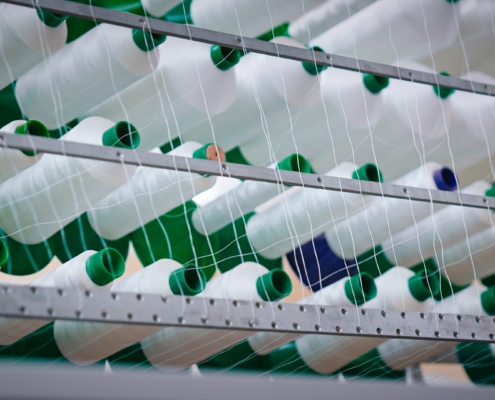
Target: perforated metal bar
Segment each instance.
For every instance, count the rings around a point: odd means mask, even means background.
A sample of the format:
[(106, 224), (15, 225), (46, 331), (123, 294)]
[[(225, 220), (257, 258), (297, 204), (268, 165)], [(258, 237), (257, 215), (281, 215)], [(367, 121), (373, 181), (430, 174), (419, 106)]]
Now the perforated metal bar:
[(27, 150), (33, 150), (43, 153), (47, 153), (134, 165), (183, 171), (274, 183), (283, 183), (288, 185), (377, 196), (442, 204), (491, 209), (495, 210), (495, 198), (435, 190), (431, 190), (385, 183), (379, 183), (339, 178), (329, 176), (276, 170), (262, 167), (255, 167), (232, 163), (222, 163), (214, 161), (187, 158), (116, 148), (92, 145), (25, 135), (16, 135), (0, 132), (0, 147)]
[(160, 295), (110, 292), (101, 290), (43, 288), (11, 286), (0, 286), (0, 315), (9, 317), (106, 322), (129, 324), (240, 330), (257, 332), (264, 331), (287, 333), (337, 335), (341, 336), (399, 338), (464, 342), (494, 342), (495, 328), (495, 318), (464, 315), (406, 312), (387, 310), (330, 307), (308, 304), (270, 303), (245, 301), (233, 299), (220, 299), (174, 296), (164, 297)]
[(158, 34), (164, 34), (180, 38), (224, 46), (267, 55), (300, 61), (313, 62), (322, 65), (397, 79), (431, 85), (439, 85), (446, 88), (477, 93), (491, 96), (495, 94), (495, 86), (461, 79), (455, 77), (439, 75), (347, 57), (308, 50), (254, 39), (200, 28), (195, 26), (178, 24), (165, 21), (73, 2), (60, 0), (3, 0), (4, 2), (28, 7), (34, 7), (62, 14), (95, 21), (139, 29), (145, 29)]

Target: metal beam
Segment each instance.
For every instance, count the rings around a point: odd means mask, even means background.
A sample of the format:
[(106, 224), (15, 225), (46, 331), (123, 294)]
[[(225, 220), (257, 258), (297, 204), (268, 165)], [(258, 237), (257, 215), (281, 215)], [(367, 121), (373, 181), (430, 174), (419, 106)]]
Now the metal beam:
[(354, 180), (321, 175), (276, 170), (268, 168), (249, 166), (232, 163), (222, 163), (214, 161), (195, 159), (131, 150), (72, 142), (25, 135), (15, 135), (8, 133), (0, 132), (0, 147), (13, 149), (34, 150), (42, 153), (46, 153), (142, 166), (236, 178), (240, 179), (260, 181), (319, 189), (386, 197), (415, 201), (430, 202), (441, 204), (462, 206), (495, 210), (495, 198), (435, 190), (431, 190), (414, 187)]
[(299, 61), (303, 61), (331, 67), (408, 81), (431, 85), (439, 85), (446, 88), (492, 96), (495, 95), (495, 86), (461, 79), (454, 77), (439, 75), (367, 61), (327, 53), (315, 52), (308, 50), (215, 31), (200, 28), (195, 26), (178, 24), (152, 18), (76, 3), (71, 1), (55, 0), (3, 0), (4, 2), (27, 7), (33, 7), (80, 18), (138, 29), (145, 29), (158, 34), (163, 34), (184, 39), (219, 45), (231, 48)]
[(0, 315), (8, 317), (102, 322), (128, 324), (239, 330), (256, 332), (263, 331), (286, 333), (334, 335), (341, 336), (393, 338), (464, 342), (495, 342), (495, 318), (464, 315), (406, 312), (392, 310), (364, 309), (353, 307), (330, 307), (311, 304), (270, 303), (228, 299), (217, 299), (197, 297), (164, 296), (141, 293), (122, 293), (99, 290), (92, 291), (72, 288), (67, 289), (3, 285), (0, 289)]

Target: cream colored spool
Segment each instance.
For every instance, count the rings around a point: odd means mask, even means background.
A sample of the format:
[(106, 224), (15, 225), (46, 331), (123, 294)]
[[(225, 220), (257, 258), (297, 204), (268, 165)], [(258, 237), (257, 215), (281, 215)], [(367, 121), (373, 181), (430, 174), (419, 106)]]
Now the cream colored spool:
[[(90, 322), (56, 321), (54, 328), (55, 341), (62, 355), (68, 360), (77, 365), (91, 365), (137, 342), (150, 335), (163, 329), (163, 327), (157, 327), (140, 325), (112, 324)], [(115, 283), (110, 291), (138, 293), (145, 295), (150, 294), (173, 295), (169, 285), (169, 277), (171, 273), (182, 267), (177, 261), (162, 259), (124, 279)]]
[[(32, 156), (25, 155), (21, 150), (0, 148), (0, 183), (5, 181), (35, 164), (42, 158), (42, 154), (39, 154)], [(2, 133), (10, 133), (15, 134), (15, 129), (20, 126), (21, 126), (27, 122), (23, 120), (16, 120), (1, 128)]]
[(37, 14), (37, 10), (33, 8), (24, 7), (3, 3), (0, 6), (0, 89), (4, 88), (30, 69), (61, 48), (65, 45), (67, 34), (67, 28), (65, 20), (60, 26), (54, 28), (46, 25), (41, 21)]
[[(443, 251), (456, 243), (464, 241), (469, 237), (494, 225), (493, 212), (487, 209), (453, 206), (447, 206), (386, 240), (381, 244), (385, 255), (389, 260), (397, 265), (411, 267), (423, 260), (437, 255), (441, 260)], [(484, 196), (486, 191), (492, 187), (485, 181), (477, 181), (462, 190), (461, 193)]]
[(317, 37), (310, 42), (310, 46), (318, 46), (322, 48), (328, 53), (366, 60), (389, 64), (393, 63), (402, 58), (418, 59), (428, 56), (432, 53), (449, 46), (457, 39), (457, 23), (456, 16), (458, 5), (446, 0), (413, 0), (405, 2), (401, 0), (382, 0), (376, 2)]
[[(357, 210), (365, 205), (365, 199), (363, 195), (316, 189), (303, 189), (294, 192), (262, 212), (257, 214), (250, 219), (247, 225), (247, 235), (251, 244), (256, 251), (263, 256), (271, 259), (278, 258), (312, 239), (328, 229), (329, 225)], [(346, 162), (325, 174), (327, 175), (350, 179), (358, 166), (352, 163)]]
[[(216, 180), (216, 176), (203, 176), (199, 174), (154, 168), (140, 167), (130, 181), (113, 192), (98, 203), (88, 214), (90, 224), (97, 233), (106, 239), (115, 240), (133, 231), (178, 206), (191, 199), (196, 195), (212, 187)], [(192, 158), (194, 152), (203, 146), (194, 142), (187, 142), (167, 154), (169, 155)]]
[[(156, 71), (89, 111), (87, 115), (101, 116), (115, 120), (125, 120), (134, 124), (141, 134), (140, 150), (148, 151), (180, 136), (185, 132), (208, 120), (209, 116), (216, 115), (227, 110), (234, 101), (236, 82), (236, 67), (223, 71), (215, 66), (210, 55), (211, 45), (193, 41), (168, 37), (166, 41), (158, 47), (160, 60)], [(187, 140), (197, 140), (204, 143), (212, 141), (188, 136)]]
[[(336, 225), (325, 233), (327, 241), (333, 252), (342, 258), (349, 259), (355, 258), (359, 255), (381, 243), (389, 237), (414, 224), (428, 215), (433, 209), (430, 203), (388, 198), (378, 199), (362, 210)], [(443, 168), (439, 164), (430, 162), (410, 172), (393, 183), (400, 185), (425, 188), (434, 190), (438, 189), (433, 177), (435, 171)], [(440, 208), (437, 204), (436, 209)]]
[[(91, 255), (96, 254), (96, 251), (89, 250), (80, 254), (66, 263), (60, 266), (30, 283), (29, 286), (40, 287), (77, 288), (95, 290), (108, 290), (113, 284), (113, 282), (105, 286), (100, 286), (94, 283), (90, 278), (86, 270), (86, 262)], [(40, 320), (32, 319), (10, 318), (0, 317), (0, 345), (9, 345), (51, 322), (47, 319)]]
[[(312, 75), (304, 69), (302, 63), (291, 60), (275, 57), (267, 57), (261, 54), (250, 53), (242, 57), (236, 68), (236, 89), (235, 100), (230, 108), (222, 114), (215, 116), (209, 121), (185, 133), (183, 139), (204, 142), (214, 142), (227, 151), (250, 139), (269, 132), (280, 123), (290, 124), (290, 115), (296, 115), (300, 110), (314, 106), (320, 97), (320, 86), (318, 76)], [(292, 39), (285, 37), (277, 37), (271, 42), (298, 47), (302, 47), (299, 43)], [(272, 160), (268, 165), (276, 160)]]
[[(252, 335), (250, 331), (229, 331), (197, 328), (181, 328), (169, 327), (141, 341), (141, 347), (148, 360), (154, 367), (166, 371), (178, 371), (183, 370), (203, 360), (228, 348)], [(208, 283), (205, 290), (201, 296), (207, 298), (211, 297), (215, 298), (257, 301), (263, 300), (258, 294), (256, 287), (257, 278), (269, 271), (264, 267), (256, 263), (246, 262), (212, 280)]]
[[(0, 225), (5, 232), (17, 241), (27, 244), (35, 244), (46, 240), (84, 212), (88, 210), (118, 187), (128, 181), (132, 176), (136, 168), (135, 166), (55, 155), (45, 154), (39, 162), (0, 185)], [(81, 122), (59, 140), (102, 145), (102, 134), (114, 126), (114, 122), (103, 118), (93, 117)]]
[(39, 120), (46, 125), (48, 129), (55, 129), (73, 120), (95, 106), (154, 70), (158, 63), (158, 55), (155, 50), (148, 52), (141, 50), (135, 43), (132, 37), (134, 30), (114, 25), (101, 24), (65, 47), (43, 63), (39, 64), (17, 80), (15, 94), (22, 112), (31, 119)]

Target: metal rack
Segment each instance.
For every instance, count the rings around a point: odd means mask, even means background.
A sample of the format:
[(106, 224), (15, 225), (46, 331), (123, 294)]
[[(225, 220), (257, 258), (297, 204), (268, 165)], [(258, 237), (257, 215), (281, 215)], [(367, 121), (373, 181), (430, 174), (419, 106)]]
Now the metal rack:
[[(495, 317), (376, 310), (357, 308), (328, 307), (312, 304), (277, 304), (196, 297), (165, 297), (148, 294), (136, 294), (99, 291), (90, 292), (78, 289), (42, 288), (2, 285), (0, 289), (0, 316), (9, 317), (54, 320), (54, 319), (146, 325), (195, 327), (217, 329), (348, 336), (399, 338), (421, 340), (495, 343)], [(179, 157), (20, 135), (13, 135), (0, 132), (0, 147), (26, 150), (126, 164), (176, 170), (320, 189), (435, 203), (495, 210), (495, 199), (482, 196), (344, 179), (315, 174), (305, 174), (251, 166)], [(312, 62), (326, 66), (491, 96), (495, 94), (495, 86), (478, 83), (453, 77), (433, 74), (287, 46), (134, 15), (62, 0), (3, 0), (7, 3), (37, 8), (90, 20), (145, 30), (166, 35), (300, 61)], [(135, 398), (132, 391), (125, 389), (140, 381), (140, 398), (153, 398), (163, 387), (175, 387), (173, 398), (206, 398), (205, 393), (209, 388), (222, 386), (213, 379), (199, 383), (186, 377), (164, 377), (118, 374), (112, 383), (107, 379), (103, 385), (119, 386), (119, 391), (111, 394), (120, 398)], [(0, 398), (30, 398), (34, 392), (32, 387), (15, 388), (10, 377), (17, 373), (28, 374), (33, 380), (64, 381), (63, 387), (57, 388), (57, 394), (63, 397), (64, 389), (73, 396), (81, 371), (58, 380), (59, 372), (45, 371), (41, 373), (35, 369), (8, 369), (0, 367), (2, 381), (10, 385), (10, 389), (0, 394)], [(369, 395), (370, 386), (351, 385), (344, 387), (330, 381), (331, 386), (314, 386), (313, 395), (321, 396), (330, 390), (347, 398)], [(266, 381), (253, 385), (253, 380), (226, 383), (236, 387), (235, 395), (247, 393), (251, 399), (255, 394), (252, 390), (261, 390)], [(86, 394), (87, 382), (101, 383), (101, 372), (86, 371), (84, 387), (79, 388), (78, 396), (86, 398), (102, 398), (100, 393)], [(386, 390), (394, 392), (393, 396), (417, 398), (419, 388), (409, 388), (404, 392), (404, 387), (387, 384)], [(282, 378), (270, 391), (282, 390), (286, 399), (300, 397), (302, 393), (293, 391)], [(467, 395), (454, 389), (438, 392), (453, 398)], [(377, 395), (385, 390), (384, 384), (371, 388)], [(231, 397), (232, 393), (227, 391), (221, 397), (216, 392), (214, 398)], [(143, 396), (142, 387), (149, 384), (149, 391)], [(47, 390), (43, 396), (50, 399), (51, 394)], [(485, 391), (478, 391), (479, 396), (486, 396)], [(240, 389), (243, 385), (250, 390)]]

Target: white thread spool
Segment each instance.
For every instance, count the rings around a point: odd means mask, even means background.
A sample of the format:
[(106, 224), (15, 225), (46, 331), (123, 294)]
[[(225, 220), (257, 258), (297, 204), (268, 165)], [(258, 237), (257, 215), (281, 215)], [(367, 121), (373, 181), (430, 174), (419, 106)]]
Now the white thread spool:
[[(163, 327), (158, 327), (138, 325), (112, 324), (90, 322), (56, 321), (54, 328), (55, 340), (60, 351), (66, 359), (77, 365), (90, 365), (111, 355), (137, 342), (150, 335), (163, 329)], [(165, 296), (174, 294), (174, 290), (169, 283), (171, 274), (183, 268), (177, 261), (162, 259), (135, 273), (128, 278), (115, 283), (111, 290), (113, 292), (127, 292), (136, 293), (145, 297), (148, 294), (159, 294)], [(190, 267), (189, 271), (184, 273), (184, 283), (189, 284), (195, 288), (202, 287), (206, 279), (196, 267)]]
[[(276, 57), (267, 57), (261, 54), (249, 53), (243, 57), (236, 69), (236, 91), (235, 100), (230, 108), (225, 112), (212, 118), (210, 122), (200, 125), (184, 134), (183, 139), (204, 142), (213, 142), (221, 146), (225, 150), (229, 150), (250, 139), (270, 130), (279, 124), (289, 125), (289, 115), (296, 115), (299, 110), (311, 107), (316, 104), (320, 96), (319, 81), (318, 76), (307, 72), (302, 63)], [(303, 47), (299, 43), (292, 39), (285, 37), (277, 37), (271, 42), (298, 47)]]
[(158, 64), (158, 55), (155, 50), (145, 51), (138, 47), (132, 35), (142, 35), (150, 41), (146, 44), (151, 48), (160, 38), (156, 36), (152, 40), (150, 36), (146, 36), (147, 31), (137, 31), (115, 25), (101, 24), (66, 46), (44, 62), (34, 67), (17, 81), (15, 93), (22, 112), (31, 119), (38, 119), (50, 129), (55, 129), (67, 123), (136, 81), (141, 77), (152, 72)]
[[(96, 251), (88, 250), (48, 273), (33, 281), (28, 285), (36, 287), (79, 288), (93, 290), (108, 290), (113, 284), (113, 279), (117, 278), (123, 274), (125, 269), (125, 265), (123, 260), (119, 253), (112, 249), (104, 249), (95, 257), (100, 257), (98, 269), (105, 268), (107, 272), (107, 284), (101, 285), (95, 283), (88, 272), (88, 268), (87, 263), (89, 258), (97, 254)], [(0, 345), (6, 345), (11, 344), (51, 322), (52, 321), (46, 319), (40, 320), (32, 319), (8, 318), (0, 317)], [(114, 268), (113, 272), (110, 268)]]
[(194, 0), (191, 4), (190, 14), (195, 25), (203, 28), (250, 37), (257, 36), (284, 22), (291, 20), (316, 6), (323, 3), (326, 0), (305, 0), (303, 4), (298, 0), (198, 0)]
[[(372, 338), (351, 338), (321, 335), (305, 335), (295, 341), (297, 350), (302, 359), (312, 370), (322, 374), (329, 374), (335, 371), (384, 342), (388, 339)], [(378, 290), (375, 298), (364, 305), (365, 308), (393, 309), (411, 311), (428, 311), (431, 304), (430, 299), (422, 302), (418, 301), (410, 292), (408, 281), (415, 274), (405, 267), (396, 267), (375, 279)]]
[(289, 35), (301, 43), (307, 43), (332, 27), (345, 20), (367, 6), (368, 6), (376, 0), (330, 0), (306, 12), (294, 21), (289, 24), (288, 31)]
[[(361, 304), (356, 299), (361, 295), (363, 300), (368, 301), (376, 296), (376, 286), (373, 279), (369, 274), (363, 275), (356, 275), (352, 278), (346, 277), (324, 288), (318, 292), (303, 299), (298, 302), (300, 304), (305, 304), (309, 307), (326, 306), (334, 306), (353, 307)], [(248, 338), (247, 342), (254, 352), (261, 355), (266, 355), (287, 343), (296, 339), (301, 335), (297, 334), (283, 333), (285, 334), (266, 332), (260, 332)], [(352, 279), (358, 279), (358, 286), (349, 290), (350, 282), (346, 283)]]
[[(109, 240), (116, 240), (189, 200), (198, 194), (212, 187), (216, 180), (216, 176), (203, 176), (199, 174), (162, 169), (144, 167), (140, 167), (131, 180), (114, 191), (98, 203), (88, 214), (89, 221), (93, 229), (102, 237)], [(182, 157), (192, 158), (194, 152), (202, 147), (200, 143), (188, 142), (166, 154)]]
[(470, 237), (465, 241), (460, 242), (444, 250), (440, 257), (434, 258), (439, 265), (441, 273), (452, 283), (458, 285), (467, 285), (475, 279), (480, 279), (495, 273), (495, 267), (493, 263), (495, 255), (495, 228), (491, 227)]
[[(182, 370), (228, 348), (250, 336), (252, 333), (245, 331), (227, 331), (210, 329), (180, 328), (170, 327), (141, 341), (141, 347), (149, 362), (156, 368), (167, 371), (173, 371)], [(254, 301), (265, 301), (260, 295), (257, 283), (261, 277), (268, 275), (268, 270), (259, 264), (246, 262), (212, 280), (207, 285), (203, 295), (205, 297), (221, 298), (227, 301), (231, 299)], [(271, 272), (272, 282), (278, 291), (285, 296), (289, 293), (284, 286), (290, 285), (290, 279), (282, 270)]]
[[(316, 189), (303, 189), (292, 193), (262, 212), (252, 217), (249, 221), (246, 229), (249, 240), (254, 249), (263, 256), (271, 259), (280, 257), (312, 239), (328, 229), (328, 225), (364, 206), (366, 201), (363, 195)], [(350, 179), (359, 167), (352, 163), (346, 162), (329, 171), (326, 175)], [(372, 173), (377, 174), (376, 167), (370, 165), (373, 169)]]
[(159, 18), (163, 17), (166, 13), (168, 11), (173, 7), (179, 3), (180, 3), (180, 0), (140, 0), (143, 7), (151, 16)]
[[(91, 208), (98, 202), (132, 177), (135, 171), (135, 166), (55, 155), (45, 154), (39, 162), (0, 185), (0, 227), (16, 241), (26, 244), (35, 244), (46, 240), (81, 214)], [(139, 134), (134, 131), (130, 133), (130, 125), (124, 122), (116, 124), (104, 118), (92, 117), (81, 122), (60, 140), (102, 145), (105, 132), (116, 127), (116, 140), (125, 147), (132, 148), (134, 143), (139, 143)]]
[[(21, 150), (1, 148), (0, 151), (0, 183), (5, 181), (35, 164), (41, 159), (42, 154), (38, 154), (29, 155), (22, 151)], [(2, 133), (3, 132), (15, 134), (17, 130), (26, 130), (28, 134), (37, 136), (48, 137), (48, 132), (42, 124), (36, 121), (31, 121), (27, 122), (22, 120), (16, 120), (1, 128)]]
[(446, 0), (413, 0), (405, 2), (400, 0), (382, 0), (374, 3), (359, 12), (311, 41), (309, 45), (321, 47), (328, 53), (366, 60), (389, 64), (393, 63), (402, 58), (419, 59), (450, 45), (457, 39), (457, 26), (455, 14), (458, 5)]
[(3, 3), (0, 6), (0, 89), (5, 87), (27, 71), (64, 46), (67, 38), (67, 28), (65, 20), (55, 27), (51, 27), (42, 22), (35, 8), (24, 7)]
[[(385, 255), (393, 264), (409, 267), (437, 254), (441, 260), (443, 251), (457, 243), (465, 240), (467, 236), (471, 236), (488, 228), (494, 226), (493, 210), (454, 206), (447, 206), (395, 235), (381, 243)], [(460, 191), (464, 193), (482, 196), (493, 186), (483, 181), (477, 181)]]
[[(136, 126), (142, 137), (140, 150), (148, 151), (180, 136), (184, 132), (193, 128), (208, 120), (208, 115), (216, 115), (228, 109), (235, 99), (236, 75), (236, 67), (223, 70), (214, 65), (211, 55), (211, 45), (187, 40), (170, 37), (158, 48), (160, 60), (156, 71), (89, 111), (87, 115), (101, 116), (114, 120), (127, 120)], [(237, 63), (236, 53), (229, 54)], [(199, 141), (205, 143), (212, 140)]]
[[(388, 198), (379, 198), (364, 209), (337, 224), (325, 233), (327, 241), (333, 252), (343, 259), (352, 259), (381, 243), (386, 239), (424, 218), (433, 210), (431, 204), (422, 202)], [(456, 180), (453, 172), (436, 163), (430, 162), (410, 172), (394, 182), (395, 184), (437, 190), (438, 186), (435, 176), (451, 188), (456, 187)], [(438, 204), (434, 209), (439, 209)]]

